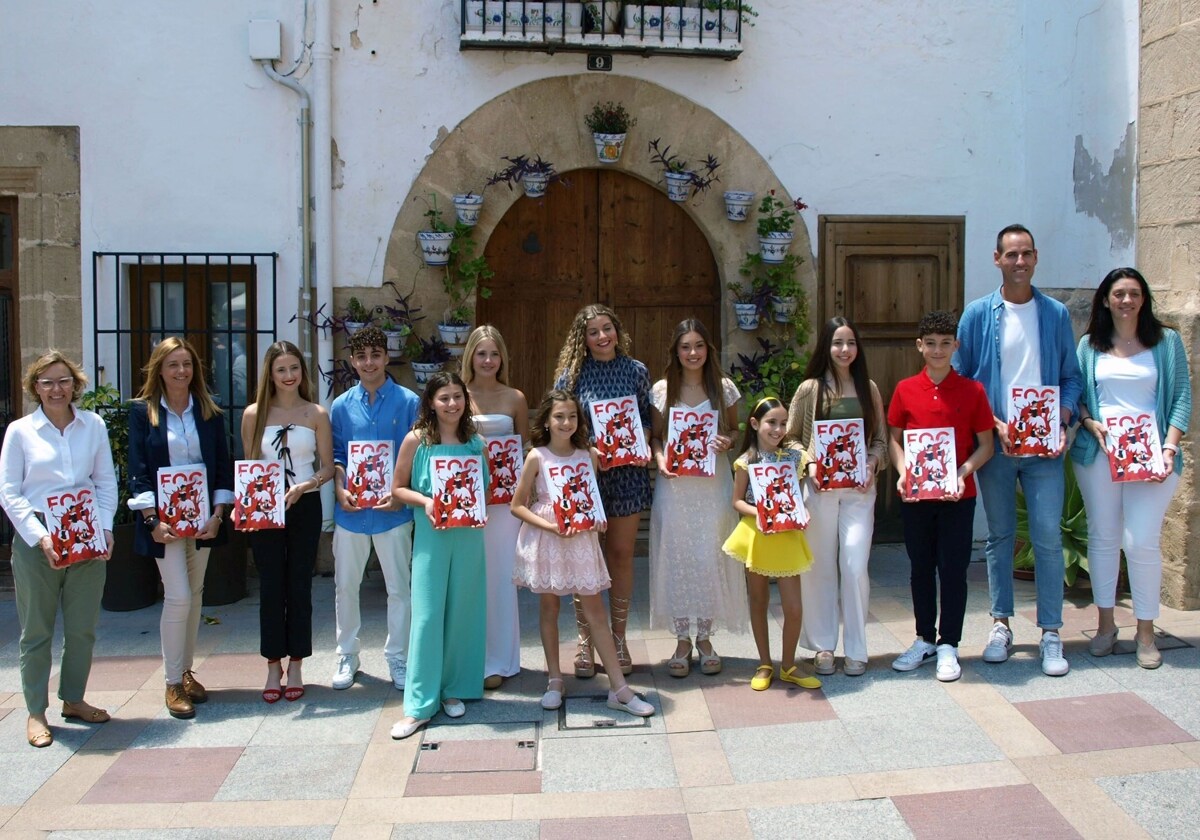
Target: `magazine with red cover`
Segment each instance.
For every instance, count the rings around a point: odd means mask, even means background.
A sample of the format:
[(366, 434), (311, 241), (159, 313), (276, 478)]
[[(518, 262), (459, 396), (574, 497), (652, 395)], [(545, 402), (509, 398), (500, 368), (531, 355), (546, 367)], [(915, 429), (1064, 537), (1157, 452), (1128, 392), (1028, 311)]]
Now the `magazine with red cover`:
[(803, 503), (796, 463), (789, 461), (776, 462), (751, 464), (748, 469), (749, 481), (755, 501), (758, 529), (764, 534), (806, 529), (810, 517)]
[(285, 505), (284, 464), (277, 460), (236, 460), (234, 464), (234, 491), (235, 499), (231, 517), (231, 521), (235, 529), (241, 531), (253, 531), (269, 529), (279, 529), (285, 527)]
[(520, 435), (505, 435), (486, 438), (486, 449), (488, 460), (489, 482), (487, 504), (511, 504), (523, 468), (522, 447), (522, 439)]
[(577, 457), (567, 461), (550, 464), (543, 460), (541, 467), (543, 479), (549, 488), (559, 533), (566, 535), (595, 529), (601, 523), (607, 521), (591, 460), (587, 454), (581, 452)]
[(676, 407), (670, 409), (664, 453), (668, 470), (676, 475), (687, 476), (714, 477), (716, 473), (716, 454), (712, 446), (718, 431), (718, 411), (707, 409), (703, 410)]
[(1105, 413), (1106, 445), (1112, 482), (1148, 481), (1156, 474), (1161, 475), (1166, 471), (1155, 413)]
[(81, 488), (47, 496), (44, 506), (45, 525), (51, 537), (53, 550), (57, 560), (51, 564), (53, 568), (62, 568), (74, 563), (103, 557), (107, 550), (106, 539), (96, 511), (94, 492), (88, 488)]
[(158, 517), (170, 526), (176, 535), (183, 537), (195, 537), (200, 533), (211, 514), (207, 487), (206, 470), (203, 464), (193, 464), (180, 466), (162, 467), (157, 472)]
[(864, 420), (858, 418), (839, 420), (815, 420), (814, 431), (816, 472), (815, 481), (818, 487), (825, 490), (861, 487), (867, 483), (867, 458)]
[(940, 500), (957, 492), (958, 484), (954, 429), (950, 427), (925, 429), (910, 429), (903, 432), (905, 478), (903, 498), (913, 500)]
[(631, 464), (649, 460), (650, 454), (639, 412), (636, 397), (630, 395), (612, 399), (595, 401), (589, 405), (595, 442), (601, 464), (606, 468)]
[(1051, 455), (1058, 450), (1060, 439), (1060, 392), (1058, 386), (1022, 387), (1010, 388), (1007, 412), (1007, 425), (1012, 455), (1024, 456), (1033, 455)]
[(347, 442), (346, 489), (356, 507), (363, 509), (373, 508), (387, 503), (390, 497), (395, 455), (392, 442), (385, 439)]
[(484, 481), (482, 456), (468, 455), (434, 456), (430, 458), (433, 506), (433, 526), (438, 529), (460, 527), (482, 527), (487, 521), (486, 499), (487, 491)]

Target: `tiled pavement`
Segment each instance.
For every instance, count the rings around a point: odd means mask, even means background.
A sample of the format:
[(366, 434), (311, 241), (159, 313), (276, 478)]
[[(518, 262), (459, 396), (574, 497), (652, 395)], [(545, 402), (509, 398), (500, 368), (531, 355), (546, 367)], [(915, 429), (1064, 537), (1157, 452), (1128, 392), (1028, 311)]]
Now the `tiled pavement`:
[[(975, 563), (961, 681), (943, 686), (931, 667), (895, 674), (888, 664), (913, 638), (906, 558), (899, 547), (883, 546), (872, 554), (871, 663), (865, 677), (829, 676), (820, 692), (780, 687), (758, 694), (747, 688), (755, 657), (749, 636), (715, 639), (726, 666), (721, 676), (672, 679), (664, 666), (674, 644), (669, 634), (647, 631), (644, 582), (635, 599), (632, 682), (659, 710), (649, 721), (614, 718), (600, 701), (606, 680), (567, 681), (568, 701), (562, 712), (543, 712), (537, 702), (545, 683), (534, 599), (522, 593), (523, 672), (453, 722), (439, 715), (421, 737), (393, 743), (388, 729), (402, 715), (401, 696), (382, 675), (383, 587), (377, 573), (364, 586), (364, 674), (350, 691), (328, 689), (332, 663), (332, 581), (317, 578), (314, 601), (318, 653), (305, 664), (309, 691), (301, 701), (267, 706), (258, 697), (265, 669), (257, 651), (256, 598), (204, 611), (220, 623), (202, 625), (197, 673), (213, 695), (192, 721), (173, 721), (163, 710), (156, 607), (132, 613), (103, 613), (88, 699), (113, 711), (112, 722), (93, 728), (51, 717), (57, 742), (44, 751), (27, 747), (17, 668), (16, 617), (11, 593), (0, 594), (0, 837), (259, 838), (689, 838), (1196, 837), (1200, 829), (1200, 614), (1164, 610), (1158, 626), (1174, 637), (1158, 672), (1142, 671), (1128, 654), (1094, 660), (1085, 652), (1091, 619), (1086, 592), (1068, 592), (1065, 641), (1072, 672), (1058, 680), (1040, 675), (1031, 583), (1017, 583), (1016, 652), (1007, 665), (986, 665), (978, 658), (988, 630), (985, 572)], [(574, 629), (567, 609), (563, 610), (563, 638)], [(1119, 624), (1133, 625), (1128, 609), (1118, 610)]]

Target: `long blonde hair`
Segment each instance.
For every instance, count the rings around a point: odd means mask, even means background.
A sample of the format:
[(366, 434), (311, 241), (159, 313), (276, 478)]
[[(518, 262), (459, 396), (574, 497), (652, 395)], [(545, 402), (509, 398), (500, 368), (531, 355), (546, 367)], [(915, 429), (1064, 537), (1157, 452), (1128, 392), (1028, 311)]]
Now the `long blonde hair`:
[(187, 350), (193, 366), (193, 373), (189, 388), (195, 406), (204, 420), (208, 420), (221, 412), (209, 393), (203, 373), (202, 363), (195, 349), (185, 338), (172, 336), (164, 339), (156, 345), (143, 369), (144, 379), (143, 386), (135, 398), (146, 403), (148, 420), (151, 426), (157, 427), (159, 420), (159, 406), (164, 393), (162, 381), (162, 369), (167, 357), (178, 349)]
[(602, 304), (596, 303), (584, 307), (576, 314), (559, 355), (554, 377), (556, 383), (561, 380), (562, 387), (570, 391), (574, 391), (584, 360), (589, 354), (586, 344), (587, 322), (599, 316), (607, 316), (612, 322), (617, 334), (617, 355), (630, 355), (631, 339), (624, 330), (620, 320), (612, 309)]
[(243, 443), (248, 447), (247, 455), (248, 459), (258, 459), (261, 455), (261, 440), (266, 427), (270, 404), (276, 394), (272, 373), (272, 368), (275, 360), (284, 355), (293, 355), (299, 360), (301, 369), (301, 380), (298, 387), (298, 393), (302, 400), (312, 403), (312, 386), (307, 364), (299, 348), (289, 341), (279, 341), (272, 344), (265, 353), (258, 386), (255, 404), (256, 408), (254, 431), (250, 440)]
[(485, 340), (492, 340), (496, 345), (501, 357), (501, 364), (496, 376), (496, 381), (502, 385), (508, 385), (509, 354), (503, 338), (498, 329), (489, 324), (477, 326), (470, 335), (466, 343), (463, 354), (460, 360), (460, 377), (468, 388), (475, 377), (473, 362), (473, 355), (480, 343)]

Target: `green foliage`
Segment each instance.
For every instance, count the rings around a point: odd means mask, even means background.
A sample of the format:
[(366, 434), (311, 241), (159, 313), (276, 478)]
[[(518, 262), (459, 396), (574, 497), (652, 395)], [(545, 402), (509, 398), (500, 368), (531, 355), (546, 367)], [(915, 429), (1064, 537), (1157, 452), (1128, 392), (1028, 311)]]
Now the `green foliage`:
[(763, 198), (758, 208), (759, 218), (757, 224), (757, 231), (759, 236), (766, 236), (771, 233), (791, 232), (799, 210), (807, 209), (807, 205), (799, 198), (789, 203), (776, 199), (774, 190), (770, 190)]
[(357, 297), (351, 296), (347, 303), (346, 314), (344, 320), (353, 322), (362, 323), (370, 322), (371, 318), (371, 314), (365, 306), (361, 303)]
[[(1069, 586), (1074, 585), (1079, 571), (1088, 572), (1088, 546), (1087, 517), (1082, 495), (1075, 477), (1069, 456), (1064, 456), (1062, 461), (1064, 472), (1064, 498), (1060, 522), (1065, 570), (1064, 581)], [(1016, 500), (1017, 522), (1015, 536), (1017, 543), (1021, 546), (1014, 556), (1014, 569), (1031, 569), (1035, 568), (1034, 549), (1030, 535), (1027, 503), (1024, 493), (1018, 488)]]
[(596, 103), (591, 111), (585, 118), (585, 124), (592, 133), (612, 134), (622, 134), (627, 133), (629, 128), (636, 125), (636, 118), (632, 117), (623, 104), (610, 101), (603, 103)]
[(451, 232), (454, 228), (446, 222), (441, 211), (437, 206), (437, 195), (431, 193), (429, 197), (431, 199), (427, 202), (427, 209), (422, 215), (428, 220), (426, 229), (436, 232), (443, 233)]
[(444, 314), (443, 323), (460, 325), (470, 323), (474, 308), (472, 297), (476, 292), (485, 299), (490, 297), (492, 291), (483, 284), (496, 274), (482, 254), (476, 255), (478, 245), (473, 238), (475, 228), (458, 222), (453, 229), (454, 237), (450, 246), (450, 259), (443, 276), (443, 286), (448, 298), (448, 304)]
[(693, 188), (698, 192), (704, 192), (714, 183), (720, 180), (715, 173), (721, 164), (711, 153), (700, 163), (694, 167), (685, 159), (671, 152), (671, 146), (661, 146), (661, 138), (656, 138), (649, 143), (650, 162), (661, 167), (665, 173), (687, 174)]
[(79, 396), (79, 405), (82, 409), (98, 413), (105, 421), (117, 475), (118, 501), (114, 524), (125, 524), (134, 522), (133, 513), (126, 504), (130, 496), (128, 488), (129, 420), (131, 401), (123, 401), (117, 387), (110, 384), (101, 384)]
[(778, 346), (767, 339), (759, 338), (760, 350), (752, 355), (738, 354), (739, 363), (733, 364), (730, 369), (731, 377), (742, 393), (744, 406), (752, 407), (765, 396), (776, 396), (787, 405), (801, 382), (808, 360), (808, 354), (789, 344)]
[(751, 19), (758, 16), (758, 12), (751, 7), (748, 3), (737, 0), (703, 0), (703, 7), (710, 11), (725, 10), (738, 11), (740, 2), (740, 16), (742, 24), (755, 25)]

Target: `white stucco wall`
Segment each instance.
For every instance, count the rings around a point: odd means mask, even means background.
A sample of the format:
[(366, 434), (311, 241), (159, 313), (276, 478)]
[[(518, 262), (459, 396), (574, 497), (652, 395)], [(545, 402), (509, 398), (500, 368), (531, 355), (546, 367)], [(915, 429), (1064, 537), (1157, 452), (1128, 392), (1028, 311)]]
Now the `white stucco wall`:
[[(991, 254), (995, 230), (1010, 221), (1025, 220), (1038, 235), (1043, 285), (1092, 285), (1109, 265), (1133, 262), (1133, 244), (1122, 237), (1122, 204), (1132, 219), (1132, 180), (1114, 189), (1106, 170), (1135, 116), (1137, 12), (1132, 0), (1042, 4), (1034, 0), (880, 3), (869, 0), (755, 0), (760, 14), (738, 61), (616, 54), (614, 73), (652, 80), (713, 110), (764, 154), (789, 190), (812, 206), (804, 215), (814, 242), (818, 214), (965, 214), (967, 299), (980, 295), (997, 282)], [(92, 250), (247, 250), (280, 252), (280, 333), (290, 338), (299, 273), (297, 99), (270, 80), (247, 58), (247, 21), (253, 17), (283, 20), (286, 67), (301, 37), (302, 6), (294, 0), (212, 0), (170, 5), (152, 0), (0, 0), (0, 125), (80, 125), (85, 313), (89, 313)], [(385, 243), (399, 206), (436, 139), (480, 105), (526, 80), (584, 71), (583, 54), (458, 51), (458, 0), (334, 1), (334, 134), (339, 160), (334, 173), (334, 285), (379, 284)], [(1078, 191), (1076, 137), (1102, 173)], [(705, 137), (663, 138), (692, 156), (705, 154)], [(628, 153), (643, 154), (646, 138), (635, 135)], [(513, 145), (500, 153), (537, 152)]]

